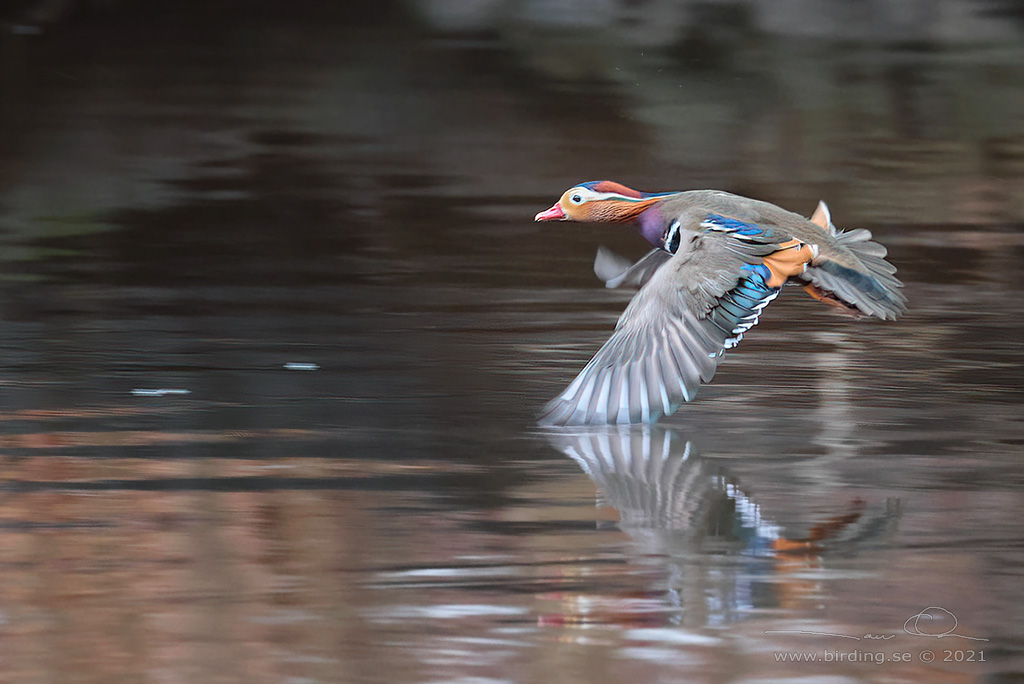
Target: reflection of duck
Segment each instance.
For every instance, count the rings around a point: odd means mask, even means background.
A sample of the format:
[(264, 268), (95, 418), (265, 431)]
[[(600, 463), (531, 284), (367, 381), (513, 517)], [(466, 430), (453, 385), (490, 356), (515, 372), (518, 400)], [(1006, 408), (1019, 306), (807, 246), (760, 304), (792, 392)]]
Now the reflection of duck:
[(896, 511), (891, 503), (882, 515), (868, 516), (864, 500), (854, 499), (845, 510), (813, 524), (804, 536), (785, 537), (782, 528), (762, 512), (761, 507), (741, 489), (737, 481), (724, 467), (715, 465), (698, 455), (691, 442), (682, 440), (675, 431), (655, 427), (650, 429), (598, 428), (576, 431), (550, 431), (546, 435), (556, 447), (577, 462), (599, 487), (601, 500), (619, 511), (621, 528), (630, 534), (642, 530), (657, 530), (694, 540), (707, 539), (741, 543), (735, 550), (758, 554), (797, 550), (817, 551), (883, 536)]
[[(546, 434), (552, 444), (579, 464), (599, 488), (598, 501), (614, 507), (620, 513), (619, 527), (635, 541), (642, 556), (667, 557), (669, 603), (699, 615), (698, 623), (728, 622), (753, 609), (798, 607), (808, 600), (815, 604), (822, 588), (817, 580), (805, 577), (809, 570), (820, 570), (823, 558), (832, 553), (846, 554), (869, 547), (893, 533), (899, 512), (897, 502), (889, 501), (877, 511), (858, 498), (821, 520), (816, 520), (805, 533), (790, 535), (774, 521), (725, 468), (698, 455), (690, 442), (681, 439), (674, 431), (661, 429), (594, 428), (583, 431), (551, 431)], [(709, 568), (709, 556), (737, 555), (736, 563), (716, 562)]]
[(696, 541), (705, 538), (736, 542), (742, 539), (751, 550), (767, 550), (780, 534), (779, 527), (762, 517), (758, 506), (745, 495), (726, 474), (712, 467), (694, 452), (691, 442), (683, 442), (673, 431), (604, 429), (596, 431), (552, 434), (551, 439), (566, 454), (575, 460), (600, 488), (603, 502), (619, 510), (621, 528), (632, 535), (643, 535), (645, 530), (661, 530)]
[(541, 422), (551, 425), (653, 423), (695, 397), (700, 383), (710, 381), (723, 352), (737, 344), (787, 282), (797, 282), (816, 298), (847, 312), (894, 319), (905, 310), (906, 300), (894, 275), (895, 268), (885, 260), (886, 250), (865, 230), (842, 231), (835, 228), (823, 203), (810, 219), (765, 202), (711, 190), (665, 193), (643, 193), (609, 181), (593, 181), (570, 188), (550, 209), (537, 214), (536, 221), (596, 221), (632, 224), (655, 249), (633, 267), (608, 282), (638, 280), (644, 284), (619, 319), (615, 332), (567, 389), (546, 406)]

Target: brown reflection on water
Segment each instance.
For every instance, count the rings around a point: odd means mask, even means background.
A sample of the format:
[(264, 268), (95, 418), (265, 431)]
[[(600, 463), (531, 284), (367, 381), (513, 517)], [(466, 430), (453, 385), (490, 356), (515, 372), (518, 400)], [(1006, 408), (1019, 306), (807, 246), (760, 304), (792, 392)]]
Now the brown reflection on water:
[[(23, 682), (54, 678), (60, 681), (122, 681), (148, 679), (171, 681), (214, 681), (223, 677), (267, 682), (295, 671), (329, 674), (334, 681), (347, 680), (336, 644), (345, 640), (346, 615), (358, 601), (355, 590), (333, 580), (349, 546), (358, 546), (357, 526), (338, 529), (327, 516), (342, 516), (354, 523), (361, 513), (358, 499), (340, 507), (319, 493), (290, 493), (286, 496), (243, 493), (128, 493), (103, 493), (103, 495), (44, 493), (21, 496), (1, 508), (6, 519), (30, 519), (33, 525), (4, 531), (5, 675)], [(328, 548), (312, 542), (325, 535), (334, 540)], [(326, 619), (333, 623), (327, 637), (322, 627)]]

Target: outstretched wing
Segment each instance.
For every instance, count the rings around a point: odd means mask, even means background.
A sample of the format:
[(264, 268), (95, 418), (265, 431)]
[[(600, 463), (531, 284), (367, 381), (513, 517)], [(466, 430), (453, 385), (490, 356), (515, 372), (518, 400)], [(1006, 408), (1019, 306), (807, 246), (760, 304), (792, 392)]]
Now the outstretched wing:
[(548, 403), (538, 421), (544, 425), (564, 425), (653, 422), (695, 397), (700, 384), (711, 380), (723, 351), (735, 345), (757, 321), (761, 311), (780, 291), (766, 284), (772, 275), (760, 258), (778, 248), (773, 240), (758, 241), (751, 235), (737, 237), (733, 232), (712, 230), (705, 232), (687, 232), (688, 239), (669, 261), (656, 270), (630, 303), (616, 325), (616, 331), (563, 393)]
[(617, 288), (623, 285), (627, 285), (637, 288), (642, 287), (658, 269), (672, 257), (670, 253), (660, 248), (653, 249), (635, 263), (624, 257), (615, 253), (604, 247), (599, 247), (594, 262), (594, 270), (596, 275), (603, 280), (608, 288)]

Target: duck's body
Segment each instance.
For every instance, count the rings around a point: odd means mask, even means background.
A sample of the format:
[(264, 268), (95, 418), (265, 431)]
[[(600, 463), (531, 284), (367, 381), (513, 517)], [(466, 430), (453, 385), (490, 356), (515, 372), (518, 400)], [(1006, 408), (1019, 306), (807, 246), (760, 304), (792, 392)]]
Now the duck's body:
[(613, 335), (566, 390), (547, 405), (540, 422), (553, 425), (653, 422), (694, 398), (701, 382), (710, 382), (723, 351), (736, 345), (787, 281), (799, 281), (812, 296), (848, 312), (895, 319), (906, 307), (884, 247), (871, 241), (868, 230), (838, 231), (822, 203), (810, 220), (766, 202), (712, 190), (652, 194), (640, 192), (603, 180), (572, 187), (552, 208), (537, 215), (536, 219), (632, 223), (655, 249), (634, 266), (610, 279), (610, 284), (628, 280), (643, 285), (619, 320)]

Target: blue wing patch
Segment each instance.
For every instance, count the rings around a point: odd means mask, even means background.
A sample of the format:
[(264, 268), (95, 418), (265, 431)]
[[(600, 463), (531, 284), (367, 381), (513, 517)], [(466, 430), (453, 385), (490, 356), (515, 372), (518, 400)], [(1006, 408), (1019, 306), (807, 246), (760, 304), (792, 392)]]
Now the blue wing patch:
[(763, 282), (767, 283), (772, 278), (772, 271), (763, 263), (761, 264), (746, 264), (741, 267), (742, 270), (752, 272), (758, 274)]
[(741, 278), (735, 287), (721, 298), (709, 314), (709, 318), (728, 336), (724, 345), (725, 349), (730, 349), (738, 344), (744, 333), (757, 324), (761, 311), (780, 293), (780, 288), (769, 287), (767, 283), (771, 277), (771, 271), (763, 264), (743, 265), (742, 269), (748, 274)]
[(742, 238), (764, 237), (766, 238), (771, 237), (771, 231), (756, 224), (747, 223), (736, 219), (716, 214), (708, 214), (701, 223), (701, 227), (722, 232), (730, 233)]

